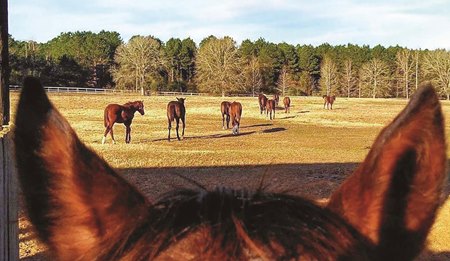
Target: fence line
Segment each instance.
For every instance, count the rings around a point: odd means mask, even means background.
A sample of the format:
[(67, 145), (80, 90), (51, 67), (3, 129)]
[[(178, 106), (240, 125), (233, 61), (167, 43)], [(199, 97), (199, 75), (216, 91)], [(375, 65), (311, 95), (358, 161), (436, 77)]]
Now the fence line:
[[(68, 93), (76, 93), (99, 94), (104, 94), (121, 93), (134, 94), (138, 94), (141, 92), (138, 90), (129, 90), (107, 89), (97, 88), (75, 87), (43, 87), (47, 92)], [(145, 95), (152, 96), (150, 95), (163, 96), (213, 96), (213, 94), (205, 93), (183, 92), (171, 92), (161, 91), (153, 92), (147, 91)], [(252, 94), (230, 94), (232, 95), (227, 95), (227, 97), (252, 97)], [(10, 85), (9, 87), (10, 91), (17, 91), (21, 90), (21, 86), (17, 85)]]

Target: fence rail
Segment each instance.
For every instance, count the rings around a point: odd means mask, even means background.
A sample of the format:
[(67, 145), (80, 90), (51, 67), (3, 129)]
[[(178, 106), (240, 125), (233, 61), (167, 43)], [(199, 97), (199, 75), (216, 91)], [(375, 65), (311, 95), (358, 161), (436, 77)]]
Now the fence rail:
[[(118, 93), (139, 94), (141, 91), (131, 90), (125, 90), (107, 89), (97, 88), (75, 87), (43, 87), (47, 92), (68, 93), (76, 93), (99, 94), (107, 94)], [(168, 96), (213, 96), (212, 94), (206, 93), (182, 92), (165, 92), (161, 91), (153, 92), (147, 91), (145, 95)], [(227, 97), (252, 97), (252, 94), (230, 94), (232, 95), (227, 95)], [(10, 91), (19, 91), (22, 87), (18, 85), (10, 85), (9, 87)]]

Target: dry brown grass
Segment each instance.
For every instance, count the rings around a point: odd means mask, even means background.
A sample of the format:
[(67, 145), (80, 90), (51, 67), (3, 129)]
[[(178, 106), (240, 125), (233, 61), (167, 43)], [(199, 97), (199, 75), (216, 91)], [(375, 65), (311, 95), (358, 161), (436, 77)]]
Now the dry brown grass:
[[(243, 106), (243, 117), (241, 125), (241, 136), (232, 136), (230, 130), (221, 130), (220, 102), (224, 99), (216, 97), (187, 97), (186, 103), (187, 113), (187, 125), (185, 139), (180, 142), (175, 140), (167, 142), (167, 123), (165, 111), (167, 102), (175, 97), (155, 97), (99, 95), (51, 94), (51, 99), (76, 130), (81, 140), (96, 151), (152, 199), (175, 186), (186, 186), (186, 181), (176, 175), (188, 177), (208, 186), (258, 187), (265, 174), (263, 183), (271, 189), (302, 195), (324, 202), (347, 175), (363, 160), (380, 129), (392, 120), (395, 116), (407, 103), (403, 100), (369, 99), (352, 99), (338, 98), (332, 111), (323, 110), (322, 98), (312, 97), (292, 97), (291, 114), (285, 114), (280, 110), (272, 122), (260, 114), (256, 98), (239, 98), (227, 99), (240, 101)], [(109, 103), (122, 103), (143, 98), (146, 112), (144, 116), (136, 115), (132, 125), (131, 144), (124, 144), (124, 125), (115, 125), (115, 135), (117, 144), (113, 145), (109, 136), (105, 145), (100, 144), (104, 131), (103, 122), (103, 109)], [(422, 260), (437, 260), (450, 259), (450, 233), (448, 225), (450, 221), (450, 200), (447, 200), (429, 238), (429, 250), (435, 254), (423, 255)], [(21, 257), (32, 256), (26, 253), (26, 243), (33, 239), (26, 235), (25, 240), (21, 240)], [(444, 115), (450, 115), (450, 102), (442, 101)], [(12, 98), (13, 114), (18, 95), (13, 93)], [(447, 137), (450, 137), (450, 123), (446, 124)]]

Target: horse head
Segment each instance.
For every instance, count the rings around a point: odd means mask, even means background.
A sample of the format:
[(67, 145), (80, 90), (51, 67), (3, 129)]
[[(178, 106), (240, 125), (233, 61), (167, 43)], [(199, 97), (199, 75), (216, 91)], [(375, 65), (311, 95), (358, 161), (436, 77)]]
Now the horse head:
[(186, 98), (180, 98), (176, 97), (176, 98), (178, 101), (179, 102), (182, 104), (184, 104), (184, 102)]

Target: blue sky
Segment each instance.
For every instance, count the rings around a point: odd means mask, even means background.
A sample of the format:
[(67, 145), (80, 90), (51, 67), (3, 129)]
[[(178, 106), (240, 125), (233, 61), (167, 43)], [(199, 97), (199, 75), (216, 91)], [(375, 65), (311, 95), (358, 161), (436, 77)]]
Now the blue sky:
[(172, 37), (184, 38), (191, 37), (197, 43), (211, 34), (220, 37), (227, 35), (232, 37), (239, 43), (245, 39), (255, 40), (261, 37), (274, 43), (285, 42), (292, 44), (306, 44), (319, 45), (326, 42), (335, 45), (349, 43), (374, 46), (378, 44), (385, 46), (399, 45), (411, 48), (431, 49), (442, 48), (450, 49), (450, 0), (329, 0), (224, 0), (220, 1), (208, 0), (54, 0), (9, 0), (9, 32), (15, 39), (45, 42), (57, 36), (62, 32), (79, 31), (90, 31), (97, 32), (101, 30), (117, 31), (126, 42), (133, 35), (153, 35), (165, 41)]

